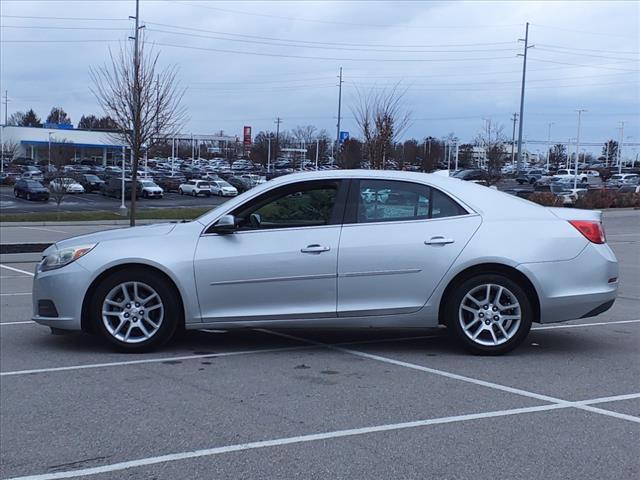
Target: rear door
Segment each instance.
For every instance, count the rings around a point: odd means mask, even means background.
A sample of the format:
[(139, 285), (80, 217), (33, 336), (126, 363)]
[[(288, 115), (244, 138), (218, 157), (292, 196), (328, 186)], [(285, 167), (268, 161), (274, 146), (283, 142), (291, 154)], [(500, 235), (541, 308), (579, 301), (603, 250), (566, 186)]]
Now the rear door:
[(423, 184), (393, 180), (361, 179), (352, 181), (346, 217), (341, 236), (338, 263), (338, 316), (384, 315), (417, 311), (424, 305), (440, 281), (481, 223), (480, 215), (469, 212), (445, 193)]

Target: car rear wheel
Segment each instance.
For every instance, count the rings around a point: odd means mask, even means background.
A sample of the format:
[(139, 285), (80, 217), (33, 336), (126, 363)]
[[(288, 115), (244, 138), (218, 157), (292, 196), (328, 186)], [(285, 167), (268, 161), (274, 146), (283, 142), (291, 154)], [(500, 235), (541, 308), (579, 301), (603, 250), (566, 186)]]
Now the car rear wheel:
[(196, 190), (193, 190), (192, 192), (192, 196), (197, 197), (197, 193)]
[(175, 291), (169, 283), (156, 274), (143, 269), (129, 269), (116, 272), (104, 279), (97, 288), (93, 298), (92, 309), (95, 330), (109, 343), (121, 351), (132, 352), (145, 352), (162, 346), (174, 335), (179, 323), (180, 314)]
[(184, 195), (184, 191), (180, 188), (179, 189), (179, 193), (180, 195)]
[(470, 278), (459, 285), (453, 295), (447, 309), (448, 326), (462, 346), (473, 353), (485, 355), (497, 355), (507, 353), (522, 343), (530, 330), (533, 317), (531, 303), (526, 293), (519, 284), (505, 276), (497, 274), (484, 274)]

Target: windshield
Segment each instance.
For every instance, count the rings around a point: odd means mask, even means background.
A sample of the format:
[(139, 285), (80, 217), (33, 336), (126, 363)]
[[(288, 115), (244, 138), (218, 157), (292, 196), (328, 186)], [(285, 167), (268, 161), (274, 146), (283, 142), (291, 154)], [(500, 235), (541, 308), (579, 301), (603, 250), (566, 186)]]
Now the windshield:
[(96, 181), (100, 181), (100, 178), (95, 175), (86, 175), (85, 178), (86, 180), (95, 182)]
[(144, 187), (157, 187), (157, 186), (154, 182), (150, 181), (142, 181), (141, 184)]

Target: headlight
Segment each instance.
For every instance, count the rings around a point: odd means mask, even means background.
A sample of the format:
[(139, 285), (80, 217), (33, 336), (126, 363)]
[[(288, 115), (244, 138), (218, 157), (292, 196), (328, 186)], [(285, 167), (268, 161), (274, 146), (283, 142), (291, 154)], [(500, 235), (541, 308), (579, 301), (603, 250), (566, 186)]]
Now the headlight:
[(93, 249), (98, 243), (73, 247), (64, 248), (46, 256), (42, 261), (40, 267), (42, 271), (47, 271), (63, 267), (83, 256)]

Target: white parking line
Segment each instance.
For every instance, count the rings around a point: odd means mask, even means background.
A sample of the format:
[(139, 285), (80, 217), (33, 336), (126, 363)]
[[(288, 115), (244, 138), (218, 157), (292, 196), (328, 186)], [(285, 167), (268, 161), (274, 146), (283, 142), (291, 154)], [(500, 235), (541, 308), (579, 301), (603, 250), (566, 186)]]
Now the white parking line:
[(5, 268), (5, 269), (19, 273), (20, 273), (33, 277), (34, 275), (35, 274), (24, 270), (19, 269), (2, 264), (0, 264), (0, 268)]
[(444, 377), (494, 389), (530, 398), (572, 407), (604, 415), (622, 419), (637, 423), (640, 423), (640, 417), (632, 416), (588, 406), (554, 397), (487, 381), (420, 365), (382, 356), (345, 348), (274, 331), (263, 329), (256, 330), (299, 341), (305, 341), (311, 345), (320, 346), (359, 357), (437, 375)]
[(18, 321), (14, 322), (0, 322), (0, 326), (12, 325), (31, 324), (35, 324), (35, 322), (31, 321)]
[(39, 227), (31, 227), (21, 226), (23, 227), (18, 227), (20, 228), (33, 230), (46, 231), (50, 232), (59, 233), (68, 234), (69, 232), (58, 230), (45, 228)]
[(25, 275), (2, 275), (1, 277), (0, 275), (0, 279), (11, 279), (26, 278), (30, 278), (29, 276)]
[(27, 295), (31, 295), (31, 292), (21, 292), (19, 293), (0, 293), (0, 296), (18, 296)]
[[(510, 416), (569, 408), (573, 405), (555, 404), (468, 414), (381, 425), (280, 438), (183, 452), (150, 457), (81, 469), (8, 478), (7, 480), (55, 480), (100, 474), (121, 471), (133, 468), (196, 458), (209, 457), (227, 453), (251, 450), (325, 440), (371, 434), (380, 432), (395, 431), (428, 426)], [(587, 405), (615, 401), (619, 399), (640, 398), (640, 393), (600, 399), (591, 399), (576, 403)]]
[(577, 324), (566, 324), (550, 325), (546, 325), (538, 327), (534, 327), (530, 330), (538, 331), (537, 330), (572, 328), (577, 328), (597, 326), (602, 326), (618, 324), (635, 323), (640, 322), (640, 319), (635, 319), (631, 320), (626, 320), (603, 322), (596, 322)]
[[(60, 367), (53, 367), (38, 369), (0, 372), (0, 377), (7, 376), (14, 376), (38, 373), (46, 373), (111, 367), (152, 363), (160, 363), (168, 361), (177, 361), (223, 357), (263, 353), (294, 351), (316, 348), (314, 345), (301, 345), (299, 346), (271, 348), (231, 352), (213, 353), (209, 354), (167, 357), (117, 362), (109, 362), (94, 364), (76, 365)], [(438, 337), (442, 335), (428, 335), (426, 336), (391, 338), (339, 343), (338, 345), (359, 345), (375, 343), (381, 343), (414, 339), (422, 339)], [(0, 325), (21, 324), (36, 323), (32, 321), (25, 321), (23, 322), (10, 322), (0, 323)]]

